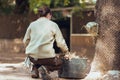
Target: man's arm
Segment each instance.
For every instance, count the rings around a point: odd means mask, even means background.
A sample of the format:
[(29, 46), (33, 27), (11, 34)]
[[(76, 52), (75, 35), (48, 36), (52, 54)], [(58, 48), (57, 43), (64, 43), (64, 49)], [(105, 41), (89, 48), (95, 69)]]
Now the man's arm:
[(25, 47), (29, 44), (30, 40), (30, 35), (31, 31), (29, 27), (28, 28), (23, 39), (23, 43), (25, 44)]
[(65, 41), (65, 39), (64, 39), (62, 34), (58, 26), (56, 28), (56, 32), (55, 37), (57, 45), (62, 51), (64, 53), (68, 52), (68, 47)]

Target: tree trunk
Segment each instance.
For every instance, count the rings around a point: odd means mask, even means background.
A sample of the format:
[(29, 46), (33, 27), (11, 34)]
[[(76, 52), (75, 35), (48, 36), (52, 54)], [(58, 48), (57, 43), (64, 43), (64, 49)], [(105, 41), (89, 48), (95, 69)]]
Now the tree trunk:
[(97, 19), (96, 17), (96, 21), (99, 25), (99, 34), (96, 45), (96, 50), (94, 59), (92, 64), (91, 71), (96, 71), (105, 72), (109, 70), (120, 70), (120, 13), (119, 15), (120, 11), (120, 0), (98, 0), (96, 6), (96, 14), (95, 12)]
[(15, 0), (15, 4), (16, 3), (14, 12), (18, 14), (28, 13), (29, 9), (29, 0)]

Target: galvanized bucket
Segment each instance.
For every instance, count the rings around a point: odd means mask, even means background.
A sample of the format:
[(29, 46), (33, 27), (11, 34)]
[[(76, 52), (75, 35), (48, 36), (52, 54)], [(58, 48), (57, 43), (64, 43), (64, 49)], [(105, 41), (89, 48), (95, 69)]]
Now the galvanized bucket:
[(85, 77), (87, 73), (86, 74), (87, 66), (87, 59), (79, 58), (71, 58), (73, 59), (69, 60), (64, 59), (62, 67), (60, 72), (59, 73), (59, 77), (64, 78), (73, 78), (71, 79), (75, 78), (73, 79), (80, 78), (81, 79)]

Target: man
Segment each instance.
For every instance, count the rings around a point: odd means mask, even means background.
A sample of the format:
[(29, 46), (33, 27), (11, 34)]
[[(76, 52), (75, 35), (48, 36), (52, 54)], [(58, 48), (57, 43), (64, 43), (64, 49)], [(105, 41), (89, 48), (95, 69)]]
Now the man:
[(58, 67), (62, 64), (58, 58), (56, 58), (55, 49), (54, 51), (53, 45), (56, 40), (57, 46), (63, 51), (61, 52), (66, 53), (68, 52), (68, 48), (64, 39), (60, 30), (58, 26), (55, 22), (51, 21), (52, 14), (51, 13), (50, 9), (48, 7), (44, 6), (45, 7), (40, 8), (38, 12), (40, 17), (40, 18), (35, 21), (31, 22), (31, 23), (28, 28), (24, 37), (23, 41), (26, 46), (26, 50), (25, 52), (27, 56), (27, 60), (28, 62), (28, 58), (33, 64), (33, 67), (31, 73), (31, 77), (34, 78), (39, 78), (39, 73), (38, 68), (41, 67), (43, 67), (41, 68), (45, 70), (44, 71), (48, 70), (52, 70), (51, 66), (52, 67)]

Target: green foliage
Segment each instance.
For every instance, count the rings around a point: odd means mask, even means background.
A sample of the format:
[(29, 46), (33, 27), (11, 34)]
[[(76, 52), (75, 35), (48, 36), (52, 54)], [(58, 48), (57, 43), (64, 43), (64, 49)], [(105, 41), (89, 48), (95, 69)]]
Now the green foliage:
[(14, 4), (11, 3), (15, 0), (0, 0), (0, 13), (4, 13), (9, 14), (14, 8)]
[[(80, 4), (79, 1), (81, 0), (28, 0), (29, 2), (28, 6), (29, 4), (29, 9), (30, 13), (32, 10), (36, 15), (38, 10), (41, 6), (45, 5), (49, 6), (51, 8), (59, 8), (70, 7), (74, 7), (72, 11), (72, 12), (76, 14), (77, 12), (79, 14), (82, 9), (84, 9), (86, 5), (85, 2), (85, 0), (82, 0), (83, 3)], [(17, 9), (15, 5), (16, 5), (14, 2), (16, 0), (0, 0), (0, 13), (7, 13), (8, 14), (14, 10), (18, 9), (16, 10), (20, 11), (18, 10), (22, 8), (19, 8), (19, 6), (23, 5), (23, 4), (18, 5), (17, 4)], [(54, 11), (53, 14), (55, 17), (56, 18), (63, 18), (62, 13), (62, 11)], [(24, 2), (25, 1), (27, 0), (23, 0), (24, 5), (26, 5), (24, 4), (28, 5)], [(22, 6), (24, 7), (26, 6)]]
[(36, 14), (38, 9), (38, 8), (44, 5), (45, 5), (49, 6), (50, 4), (50, 0), (29, 0), (30, 10), (33, 10)]
[[(73, 10), (72, 11), (73, 14), (77, 15), (81, 16), (82, 19), (82, 12), (85, 8), (86, 7), (85, 0), (81, 0), (83, 3), (81, 3), (79, 7), (79, 5), (74, 6)], [(76, 2), (76, 4), (77, 4), (77, 3)], [(79, 14), (80, 14), (81, 15), (79, 15)]]
[(53, 4), (54, 2), (54, 7), (61, 7), (59, 6), (63, 7), (63, 0), (54, 0)]
[(64, 6), (66, 6), (70, 4), (70, 1), (68, 0), (64, 0)]
[(86, 7), (85, 0), (82, 0), (83, 3), (81, 3), (81, 8), (85, 8)]
[[(76, 6), (80, 5), (79, 0), (28, 0), (29, 2), (29, 10), (35, 12), (33, 13), (37, 13), (39, 7), (44, 6), (42, 5), (46, 5), (50, 7), (51, 8), (57, 8), (61, 7), (59, 8), (64, 7), (70, 7), (74, 6), (78, 5)], [(15, 0), (0, 0), (0, 13), (4, 12), (6, 13), (10, 13), (10, 12), (14, 10), (12, 9), (14, 9), (16, 4), (15, 3), (14, 4)]]
[(76, 6), (74, 5), (80, 6), (79, 0), (29, 0), (30, 5), (29, 3), (30, 6), (30, 10), (35, 12), (36, 14), (38, 9), (38, 8), (44, 5), (46, 5), (52, 8), (57, 8), (61, 7), (59, 8), (63, 7), (67, 7)]

